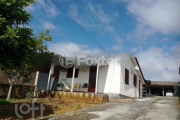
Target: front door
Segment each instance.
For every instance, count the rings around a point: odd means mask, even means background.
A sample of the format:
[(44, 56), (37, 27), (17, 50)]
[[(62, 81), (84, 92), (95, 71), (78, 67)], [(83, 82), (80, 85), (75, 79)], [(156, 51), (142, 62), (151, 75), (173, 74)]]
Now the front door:
[(141, 84), (139, 79), (139, 97), (141, 97)]
[(88, 92), (95, 92), (96, 80), (97, 66), (91, 66), (90, 68), (89, 77), (89, 81)]

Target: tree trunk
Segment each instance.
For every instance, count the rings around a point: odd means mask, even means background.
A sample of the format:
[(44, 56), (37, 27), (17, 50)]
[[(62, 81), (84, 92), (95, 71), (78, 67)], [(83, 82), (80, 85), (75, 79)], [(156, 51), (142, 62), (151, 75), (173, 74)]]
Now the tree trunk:
[(11, 82), (10, 85), (8, 93), (7, 100), (9, 100), (11, 95), (12, 88), (13, 84)]

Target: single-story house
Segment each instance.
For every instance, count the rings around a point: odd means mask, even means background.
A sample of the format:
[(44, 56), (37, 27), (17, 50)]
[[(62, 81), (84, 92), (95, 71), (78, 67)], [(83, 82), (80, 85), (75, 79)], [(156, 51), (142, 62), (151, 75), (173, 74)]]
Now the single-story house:
[[(67, 67), (66, 69), (67, 66), (63, 66), (60, 59), (62, 58), (64, 59), (68, 59), (68, 57), (66, 58), (60, 56), (60, 58), (56, 57), (51, 64), (49, 73), (45, 73), (39, 72), (39, 74), (37, 84), (37, 89), (46, 90), (57, 90), (57, 83), (66, 83), (70, 85), (71, 87), (70, 92), (73, 92), (74, 88), (73, 88), (75, 84), (80, 84), (81, 87), (88, 87), (85, 89), (80, 89), (79, 91), (95, 93), (95, 94), (104, 93), (102, 94), (107, 94), (113, 97), (121, 96), (130, 97), (142, 97), (142, 87), (145, 83), (145, 80), (139, 64), (137, 58), (129, 54), (120, 54), (122, 55), (111, 57), (109, 60), (106, 55), (106, 57), (99, 56), (94, 58), (91, 56), (92, 57), (87, 57), (86, 61), (81, 60), (81, 64), (78, 64), (79, 60), (78, 56), (74, 57), (73, 55), (74, 62), (71, 61), (72, 65)], [(92, 62), (93, 59), (94, 60), (92, 65), (87, 62)], [(105, 59), (105, 62), (101, 60), (102, 59)], [(97, 60), (94, 59), (99, 58), (101, 58)]]

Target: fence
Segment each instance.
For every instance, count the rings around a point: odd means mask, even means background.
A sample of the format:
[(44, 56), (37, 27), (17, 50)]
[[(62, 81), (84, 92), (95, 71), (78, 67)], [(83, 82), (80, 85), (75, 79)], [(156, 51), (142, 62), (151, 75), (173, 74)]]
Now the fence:
[[(17, 85), (13, 85), (11, 94), (11, 98), (22, 98), (26, 97), (31, 96), (34, 91), (34, 86), (30, 85), (26, 85), (18, 84), (20, 85), (15, 84)], [(11, 85), (8, 84), (0, 84), (0, 98), (4, 98), (2, 99), (6, 98), (9, 90), (9, 86)]]

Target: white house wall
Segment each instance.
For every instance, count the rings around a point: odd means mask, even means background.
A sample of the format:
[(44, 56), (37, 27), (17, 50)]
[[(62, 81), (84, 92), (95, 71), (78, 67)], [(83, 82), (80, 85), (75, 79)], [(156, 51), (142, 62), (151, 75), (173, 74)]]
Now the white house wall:
[[(91, 68), (87, 67), (85, 68), (79, 68), (79, 71), (78, 78), (74, 78), (74, 85), (76, 83), (80, 83), (81, 85), (81, 87), (84, 83), (88, 83), (89, 81), (89, 69)], [(59, 82), (61, 82), (61, 80), (65, 79), (66, 80), (66, 84), (67, 82), (70, 86), (72, 82), (72, 78), (68, 78), (66, 77), (67, 75), (67, 71), (62, 71), (64, 72), (60, 71)]]
[[(123, 55), (121, 55), (121, 59), (120, 63), (110, 63), (109, 65), (105, 66), (100, 66), (99, 69), (98, 83), (98, 87), (97, 91), (98, 93), (119, 94), (131, 97), (139, 97), (139, 79), (140, 79), (135, 70), (133, 74), (131, 74), (132, 68), (134, 68), (134, 66), (128, 53)], [(88, 67), (80, 68), (79, 67), (79, 71), (78, 78), (74, 78), (74, 84), (76, 83), (80, 83), (82, 86), (84, 83), (88, 83), (89, 85), (89, 73), (90, 67), (86, 66)], [(60, 71), (59, 81), (60, 83), (62, 79), (65, 79), (67, 84), (71, 85), (72, 81), (72, 78), (66, 78), (67, 74), (67, 71)], [(129, 85), (126, 85), (125, 82), (125, 68), (129, 70)], [(134, 86), (133, 81), (133, 75), (136, 74), (137, 76), (137, 87)], [(141, 97), (142, 95), (142, 85), (140, 82), (141, 88), (140, 86), (141, 92)]]
[(98, 83), (98, 87), (97, 92), (100, 93), (104, 93), (105, 86), (106, 82), (107, 75), (108, 73), (109, 65), (105, 66), (100, 66), (99, 69), (99, 74)]
[(120, 68), (119, 70), (120, 65), (117, 63), (110, 63), (109, 66), (109, 68), (107, 72), (107, 77), (105, 81), (105, 84), (104, 93), (106, 93), (119, 94), (120, 92)]
[[(136, 72), (135, 70), (132, 75), (132, 73), (131, 73), (133, 70), (134, 66), (129, 55), (127, 54), (123, 55), (121, 57), (121, 63), (120, 61), (121, 67), (120, 66), (121, 70), (120, 74), (121, 78), (120, 83), (121, 85), (120, 90), (120, 94), (127, 96), (134, 97), (139, 97), (139, 79), (141, 78), (139, 78), (137, 73)], [(125, 84), (125, 68), (129, 70), (129, 85)], [(133, 75), (136, 74), (137, 76), (137, 87), (134, 86), (133, 81)], [(142, 83), (141, 85), (141, 90), (142, 88)]]

